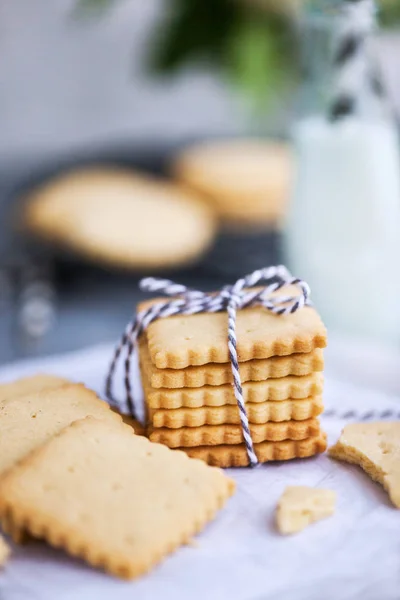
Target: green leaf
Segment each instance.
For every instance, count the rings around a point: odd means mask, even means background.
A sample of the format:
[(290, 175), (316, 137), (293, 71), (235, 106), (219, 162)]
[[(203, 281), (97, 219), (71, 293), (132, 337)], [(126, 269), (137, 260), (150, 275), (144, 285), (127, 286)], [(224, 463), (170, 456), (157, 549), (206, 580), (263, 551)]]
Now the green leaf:
[(171, 73), (189, 62), (198, 61), (211, 62), (218, 65), (221, 61), (224, 46), (237, 10), (235, 2), (231, 0), (170, 0), (166, 18), (159, 23), (151, 37), (148, 64), (152, 72), (159, 73)]
[(259, 19), (255, 14), (241, 22), (240, 26), (233, 36), (229, 43), (229, 48), (228, 74), (235, 84), (249, 100), (250, 106), (256, 113), (264, 112), (270, 101), (294, 75), (294, 63), (293, 42), (288, 24), (281, 15), (269, 15)]
[(378, 13), (379, 17), (379, 21), (382, 26), (395, 27), (400, 24), (400, 4), (399, 0), (388, 2), (382, 2)]

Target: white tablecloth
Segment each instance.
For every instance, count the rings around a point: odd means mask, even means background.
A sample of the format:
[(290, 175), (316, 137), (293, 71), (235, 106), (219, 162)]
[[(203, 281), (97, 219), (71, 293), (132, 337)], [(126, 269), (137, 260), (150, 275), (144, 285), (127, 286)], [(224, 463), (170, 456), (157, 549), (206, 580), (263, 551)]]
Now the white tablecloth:
[[(392, 507), (385, 492), (356, 467), (336, 462), (324, 455), (316, 458), (286, 463), (265, 465), (254, 470), (244, 469), (229, 470), (238, 483), (237, 492), (217, 518), (197, 539), (196, 544), (182, 548), (141, 579), (129, 583), (118, 581), (42, 544), (36, 543), (23, 547), (13, 547), (13, 556), (0, 576), (0, 600), (132, 600), (154, 600), (198, 600), (256, 600), (278, 598), (282, 600), (327, 600), (331, 599), (400, 600), (400, 512)], [(335, 340), (328, 352), (325, 404), (339, 411), (400, 408), (398, 395), (400, 358), (396, 353), (354, 345)], [(274, 530), (273, 517), (277, 500), (286, 485), (306, 485), (326, 487), (337, 491), (339, 504), (335, 515), (310, 527), (296, 536), (282, 537)], [(0, 369), (0, 380), (4, 381), (37, 371), (53, 372), (82, 381), (100, 392), (111, 352), (110, 346), (102, 346), (63, 356), (10, 365)], [(333, 417), (322, 419), (331, 443), (335, 441), (346, 421)]]

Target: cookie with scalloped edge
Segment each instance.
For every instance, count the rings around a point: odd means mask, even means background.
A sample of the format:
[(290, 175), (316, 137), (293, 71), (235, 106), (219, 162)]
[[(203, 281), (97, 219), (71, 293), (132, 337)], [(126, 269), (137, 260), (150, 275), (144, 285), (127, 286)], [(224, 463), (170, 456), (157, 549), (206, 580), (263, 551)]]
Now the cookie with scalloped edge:
[[(214, 363), (229, 363), (229, 356), (227, 338), (227, 313), (224, 311), (216, 313), (203, 313), (188, 315), (180, 315), (154, 320), (147, 328), (148, 347), (152, 363), (159, 369), (182, 369), (186, 367)], [(307, 306), (293, 313), (284, 315), (273, 314), (264, 307), (257, 306), (238, 310), (236, 322), (237, 351), (239, 363), (255, 359), (263, 359), (275, 356), (286, 356), (295, 353), (308, 353), (318, 348), (324, 348), (327, 343), (327, 331), (318, 313), (313, 307)], [(155, 303), (165, 302), (165, 298), (157, 298), (138, 305), (139, 312)], [(289, 293), (285, 288), (284, 293)], [(284, 294), (280, 291), (277, 295)]]
[[(140, 357), (140, 362), (142, 381), (146, 396), (146, 402), (149, 408), (156, 409), (169, 409), (209, 407), (217, 407), (227, 405), (236, 405), (236, 401), (231, 383), (218, 386), (205, 385), (199, 388), (155, 388), (150, 385), (151, 375), (148, 356), (141, 348)], [(262, 381), (247, 381), (242, 384), (244, 402), (255, 403), (264, 403), (268, 401), (283, 401), (289, 399), (303, 399), (323, 394), (323, 377), (322, 373), (317, 372), (302, 377), (290, 376)]]
[[(261, 463), (273, 461), (284, 461), (296, 458), (305, 458), (310, 457), (325, 451), (327, 446), (325, 433), (321, 432), (319, 434), (300, 441), (292, 440), (287, 440), (276, 442), (266, 441), (254, 444), (254, 448), (258, 459)], [(244, 467), (249, 465), (249, 461), (244, 443), (235, 445), (204, 446), (179, 448), (190, 456), (204, 461), (211, 465), (223, 468), (234, 467)]]
[(24, 528), (32, 535), (118, 577), (130, 579), (145, 573), (175, 549), (186, 543), (212, 519), (235, 490), (235, 483), (219, 469), (207, 466), (204, 462), (190, 459), (187, 455), (150, 442), (146, 438), (135, 435), (131, 428), (121, 422), (108, 422), (89, 417), (72, 424), (30, 455), (0, 480), (0, 517), (11, 517), (17, 527)]
[[(34, 390), (38, 382), (43, 383), (42, 376), (38, 376), (35, 380), (22, 380), (25, 392), (31, 387), (31, 393), (10, 397), (0, 402), (0, 475), (13, 467), (33, 450), (47, 441), (64, 428), (74, 421), (90, 415), (102, 419), (120, 422), (122, 418), (112, 411), (107, 404), (99, 399), (94, 391), (88, 389), (82, 384), (65, 384), (59, 387)], [(29, 538), (25, 530), (15, 524), (12, 519), (1, 519), (2, 529), (17, 543), (25, 543)], [(19, 382), (14, 383), (14, 392), (19, 388)]]
[[(232, 383), (232, 371), (229, 363), (211, 363), (204, 365), (187, 367), (183, 369), (159, 369), (152, 364), (147, 347), (147, 339), (144, 334), (139, 341), (139, 354), (141, 358), (146, 357), (144, 363), (148, 379), (153, 388), (166, 388), (170, 389), (181, 388), (200, 388), (207, 385), (214, 386), (219, 386)], [(239, 363), (239, 367), (242, 383), (249, 381), (263, 381), (270, 378), (279, 379), (289, 376), (304, 376), (323, 371), (324, 366), (323, 349), (316, 349), (308, 353), (297, 353), (287, 356), (275, 356), (265, 359), (256, 359), (245, 362)], [(276, 385), (272, 383), (275, 392), (271, 396), (271, 400), (283, 399), (276, 389)], [(297, 385), (290, 392), (293, 397), (297, 397), (298, 391)]]
[[(238, 407), (234, 405), (215, 406), (205, 406), (197, 408), (157, 409), (148, 408), (148, 420), (154, 428), (169, 428), (176, 429), (186, 427), (198, 427), (206, 425), (240, 424), (240, 417)], [(250, 423), (261, 424), (268, 422), (278, 422), (294, 420), (301, 421), (315, 417), (321, 414), (324, 408), (321, 395), (297, 400), (290, 399), (277, 402), (271, 401), (260, 403), (246, 403), (247, 415)]]
[(34, 449), (47, 441), (62, 429), (78, 419), (91, 415), (101, 419), (120, 421), (121, 417), (109, 409), (108, 404), (99, 399), (94, 391), (88, 389), (82, 384), (69, 384), (58, 388), (46, 389), (33, 393), (7, 399), (0, 402), (0, 474), (11, 468)]
[(41, 373), (21, 378), (13, 381), (0, 384), (0, 401), (10, 398), (37, 392), (45, 389), (58, 388), (64, 385), (71, 384), (72, 382), (65, 378), (49, 374)]
[(146, 434), (146, 429), (144, 425), (137, 419), (128, 414), (120, 413), (115, 407), (111, 407), (111, 411), (112, 410), (122, 418), (123, 422), (130, 426), (133, 430), (136, 435), (145, 436)]
[[(243, 441), (242, 429), (241, 425), (206, 425), (198, 427), (183, 427), (179, 429), (157, 428), (149, 425), (147, 431), (148, 436), (151, 441), (164, 444), (172, 448), (212, 445), (239, 444)], [(302, 440), (320, 433), (320, 424), (318, 418), (311, 418), (301, 421), (268, 422), (261, 424), (250, 424), (250, 432), (254, 443), (265, 441)]]

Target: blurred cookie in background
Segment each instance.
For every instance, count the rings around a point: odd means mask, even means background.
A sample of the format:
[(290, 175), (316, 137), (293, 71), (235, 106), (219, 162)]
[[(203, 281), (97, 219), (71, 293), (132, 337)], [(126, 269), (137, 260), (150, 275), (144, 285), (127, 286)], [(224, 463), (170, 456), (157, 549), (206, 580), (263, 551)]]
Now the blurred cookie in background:
[(130, 269), (151, 269), (177, 267), (196, 262), (212, 244), (216, 231), (216, 219), (213, 211), (196, 194), (168, 182), (125, 169), (101, 167), (76, 170), (60, 175), (31, 192), (25, 199), (23, 215), (23, 228), (36, 238), (49, 242), (99, 264)]
[(236, 224), (242, 227), (251, 226), (277, 226), (285, 214), (292, 173), (292, 157), (290, 147), (282, 142), (253, 139), (235, 139), (233, 140), (211, 141), (188, 147), (178, 155), (171, 165), (171, 171), (176, 180), (204, 196), (216, 211), (224, 223)]
[(201, 195), (216, 212), (220, 220), (220, 228), (217, 240), (204, 262), (206, 269), (228, 280), (239, 277), (256, 269), (281, 262), (282, 258), (280, 232), (282, 222), (285, 216), (292, 178), (292, 155), (290, 146), (283, 142), (242, 138), (240, 139), (218, 140), (205, 142), (186, 148), (176, 157), (171, 166), (171, 172), (178, 182)]

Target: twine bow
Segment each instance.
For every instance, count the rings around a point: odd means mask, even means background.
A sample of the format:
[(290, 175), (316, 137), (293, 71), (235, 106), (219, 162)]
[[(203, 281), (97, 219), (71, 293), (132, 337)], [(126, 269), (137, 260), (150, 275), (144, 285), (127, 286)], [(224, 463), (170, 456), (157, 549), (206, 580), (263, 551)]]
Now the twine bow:
[[(226, 286), (216, 293), (211, 294), (195, 290), (168, 280), (149, 277), (141, 280), (140, 288), (145, 291), (162, 293), (175, 299), (159, 302), (140, 312), (128, 325), (115, 351), (106, 381), (106, 395), (111, 404), (120, 405), (113, 399), (112, 388), (113, 380), (117, 364), (123, 350), (126, 350), (124, 383), (126, 392), (126, 405), (131, 415), (137, 417), (137, 404), (132, 394), (131, 379), (131, 366), (132, 356), (136, 350), (139, 337), (154, 320), (177, 315), (186, 315), (227, 311), (228, 315), (227, 339), (230, 363), (233, 377), (233, 388), (239, 411), (244, 442), (251, 466), (256, 466), (258, 462), (251, 435), (242, 389), (237, 352), (236, 327), (237, 310), (254, 306), (260, 306), (277, 315), (293, 313), (309, 303), (309, 287), (304, 281), (293, 277), (283, 265), (258, 270), (238, 280), (231, 286)], [(299, 295), (271, 295), (276, 291), (288, 285), (299, 287)], [(250, 289), (261, 282), (265, 283), (261, 289)]]

